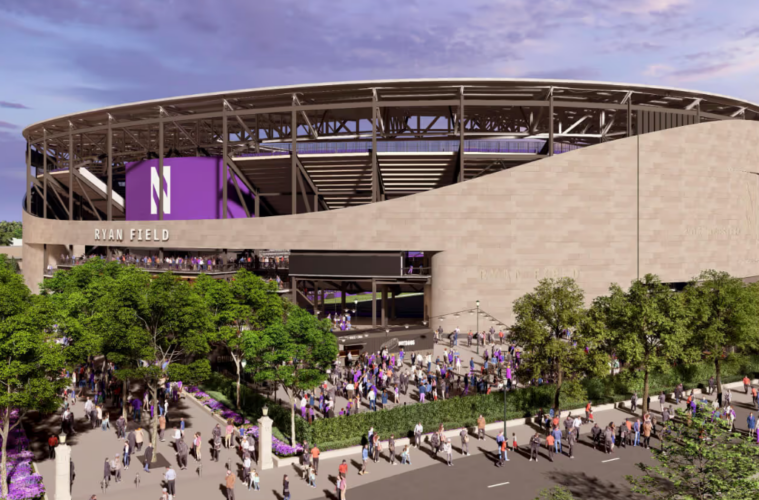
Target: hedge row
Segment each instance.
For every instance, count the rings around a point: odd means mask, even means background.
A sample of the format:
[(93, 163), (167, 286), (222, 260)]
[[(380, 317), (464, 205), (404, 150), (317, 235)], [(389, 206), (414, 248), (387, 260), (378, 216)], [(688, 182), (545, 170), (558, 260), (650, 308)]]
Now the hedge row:
[[(442, 424), (449, 429), (476, 425), (476, 419), (481, 413), (488, 422), (501, 421), (504, 417), (504, 395), (499, 392), (486, 395), (476, 395), (409, 405), (329, 419), (318, 419), (311, 425), (296, 414), (296, 439), (318, 444), (322, 450), (334, 449), (361, 444), (365, 441), (368, 429), (372, 427), (384, 438), (392, 434), (397, 438), (410, 437), (416, 424), (420, 421), (427, 432)], [(577, 386), (562, 392), (561, 410), (581, 409), (590, 399), (595, 406), (627, 400), (635, 390), (641, 398), (643, 391), (643, 377), (641, 372), (624, 372), (618, 375), (584, 380)], [(686, 390), (704, 386), (714, 373), (714, 366), (708, 362), (677, 366), (665, 373), (652, 373), (648, 382), (652, 399), (661, 391), (672, 392), (677, 384), (682, 383)], [(507, 392), (507, 420), (534, 415), (539, 408), (547, 409), (553, 406), (554, 386), (544, 385)], [(243, 386), (245, 393), (245, 403), (241, 413), (252, 421), (260, 417), (263, 404), (268, 404), (274, 424), (287, 437), (290, 433), (290, 413), (287, 406), (279, 405)], [(733, 356), (724, 361), (722, 367), (722, 382), (726, 383), (741, 380), (744, 375), (759, 376), (759, 356)], [(207, 387), (221, 392), (234, 401), (235, 383), (218, 374)]]

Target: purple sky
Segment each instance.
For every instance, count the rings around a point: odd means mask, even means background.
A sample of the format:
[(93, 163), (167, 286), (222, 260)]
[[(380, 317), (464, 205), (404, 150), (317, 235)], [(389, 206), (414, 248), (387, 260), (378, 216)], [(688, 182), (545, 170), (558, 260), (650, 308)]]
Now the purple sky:
[(520, 77), (590, 79), (682, 87), (725, 94), (759, 102), (759, 11), (754, 0), (530, 0), (446, 1), (386, 0), (381, 2), (361, 0), (279, 0), (275, 2), (233, 0), (0, 0), (0, 67), (0, 219), (20, 220), (24, 185), (24, 143), (19, 132), (25, 125), (61, 114), (144, 99), (263, 86), (350, 80), (439, 77)]

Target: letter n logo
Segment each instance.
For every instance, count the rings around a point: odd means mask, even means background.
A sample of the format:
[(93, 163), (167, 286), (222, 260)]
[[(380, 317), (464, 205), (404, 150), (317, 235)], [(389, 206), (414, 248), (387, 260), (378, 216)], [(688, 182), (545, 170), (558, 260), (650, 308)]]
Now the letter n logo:
[[(158, 205), (160, 197), (159, 193), (160, 185), (158, 171), (158, 167), (151, 167), (151, 185), (150, 189), (151, 215), (158, 214)], [(164, 165), (163, 169), (164, 179), (163, 214), (171, 214), (171, 166)]]

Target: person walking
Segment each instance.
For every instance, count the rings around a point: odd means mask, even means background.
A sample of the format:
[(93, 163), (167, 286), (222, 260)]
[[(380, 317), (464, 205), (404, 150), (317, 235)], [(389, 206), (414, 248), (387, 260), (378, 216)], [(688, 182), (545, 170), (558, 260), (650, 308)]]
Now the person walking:
[(226, 488), (226, 496), (227, 500), (235, 500), (234, 489), (235, 485), (236, 477), (229, 469), (226, 472), (225, 484)]
[(367, 467), (367, 463), (369, 459), (369, 451), (367, 447), (367, 445), (364, 445), (362, 449), (362, 467), (359, 473), (359, 475), (364, 475), (367, 473), (366, 469)]
[(108, 458), (106, 457), (105, 459), (103, 471), (103, 479), (106, 484), (110, 482), (111, 474), (111, 466)]
[(660, 406), (660, 412), (662, 412), (664, 408), (664, 406), (666, 402), (666, 396), (664, 392), (665, 391), (661, 391), (659, 397), (658, 395), (658, 399)]
[(260, 491), (260, 478), (257, 472), (257, 470), (253, 469), (252, 474), (250, 482), (248, 486), (249, 490), (252, 484), (254, 490), (256, 491)]
[(648, 420), (644, 422), (643, 427), (643, 435), (644, 439), (643, 442), (646, 449), (649, 449), (650, 445), (650, 439), (652, 428), (653, 426), (651, 421), (649, 420)]
[(748, 376), (746, 375), (743, 380), (744, 389), (744, 393), (747, 395), (749, 391), (750, 384), (750, 380)]
[(166, 441), (165, 440), (166, 418), (165, 415), (161, 415), (158, 420), (159, 424), (159, 440), (162, 442)]
[(396, 465), (396, 459), (395, 446), (394, 435), (391, 434), (388, 441), (389, 463), (390, 461), (391, 465)]
[(747, 418), (747, 426), (748, 424), (749, 435), (753, 434), (756, 428), (756, 419), (752, 411)]
[(318, 476), (319, 461), (320, 451), (319, 449), (315, 444), (314, 447), (311, 449), (312, 463), (314, 469), (314, 473)]
[(173, 498), (176, 494), (175, 486), (176, 478), (176, 472), (170, 465), (166, 467), (166, 471), (164, 475), (167, 485), (169, 495)]
[(486, 422), (485, 418), (481, 415), (480, 414), (477, 420), (478, 432), (478, 440), (484, 440), (485, 438), (485, 432)]
[(570, 459), (574, 459), (573, 452), (574, 445), (576, 440), (575, 439), (575, 434), (574, 429), (569, 429), (571, 430), (567, 433), (568, 445), (568, 451), (569, 457)]
[(469, 434), (467, 429), (463, 428), (460, 432), (461, 446), (461, 451), (462, 455), (466, 456), (470, 455), (468, 446), (469, 440)]
[(533, 461), (533, 458), (537, 463), (538, 459), (538, 451), (540, 444), (540, 436), (537, 431), (530, 440), (530, 461)]
[(289, 481), (287, 474), (285, 474), (283, 478), (283, 499), (281, 500), (291, 500), (290, 494)]
[(59, 442), (57, 436), (51, 434), (49, 438), (48, 439), (48, 447), (49, 457), (50, 459), (54, 459), (56, 455), (55, 453), (55, 449), (57, 446)]
[(125, 470), (128, 470), (130, 463), (130, 458), (132, 447), (131, 447), (129, 442), (125, 440), (123, 451), (124, 456), (123, 457), (123, 462)]
[(548, 457), (551, 462), (553, 462), (553, 458), (555, 443), (555, 439), (552, 433), (548, 433), (546, 437), (545, 442), (546, 448), (548, 452)]
[(447, 440), (444, 445), (444, 451), (446, 454), (447, 458), (448, 466), (453, 466), (452, 459), (452, 446), (450, 440)]
[(344, 476), (343, 478), (339, 479), (339, 493), (338, 500), (345, 500), (346, 498), (347, 484), (347, 480)]
[(152, 461), (153, 455), (153, 449), (152, 442), (148, 440), (147, 446), (145, 450), (144, 457), (144, 471), (150, 474), (150, 465)]
[[(401, 455), (401, 464), (407, 464), (411, 465), (410, 456), (410, 447), (409, 445), (405, 445)], [(758, 442), (759, 442), (759, 437), (757, 438)]]
[(415, 439), (414, 443), (416, 448), (418, 449), (421, 443), (423, 428), (423, 427), (420, 421), (414, 428), (414, 435)]
[(634, 392), (631, 398), (631, 410), (632, 412), (636, 412), (637, 410), (638, 399), (637, 392)]
[(178, 463), (179, 467), (183, 470), (187, 469), (187, 464), (189, 452), (189, 448), (181, 436), (176, 442), (176, 447), (178, 458)]
[(563, 454), (562, 443), (562, 431), (557, 427), (559, 426), (554, 426), (553, 430), (551, 434), (554, 439), (554, 443), (555, 453), (559, 454)]

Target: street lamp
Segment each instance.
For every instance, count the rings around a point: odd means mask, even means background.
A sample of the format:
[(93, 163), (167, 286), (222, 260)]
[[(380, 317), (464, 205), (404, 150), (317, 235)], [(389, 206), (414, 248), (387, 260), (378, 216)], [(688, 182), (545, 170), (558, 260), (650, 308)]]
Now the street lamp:
[[(247, 364), (247, 360), (243, 359), (242, 358), (241, 364), (240, 362), (243, 371), (243, 373)], [(242, 397), (243, 401), (242, 402), (242, 407), (245, 407), (245, 394), (243, 391)]]
[(476, 302), (477, 315), (476, 313), (477, 323), (477, 327), (476, 332), (477, 336), (476, 341), (477, 342), (476, 351), (477, 355), (479, 355), (479, 342), (480, 344), (479, 335), (479, 318), (480, 314), (479, 312), (480, 302), (478, 299)]

